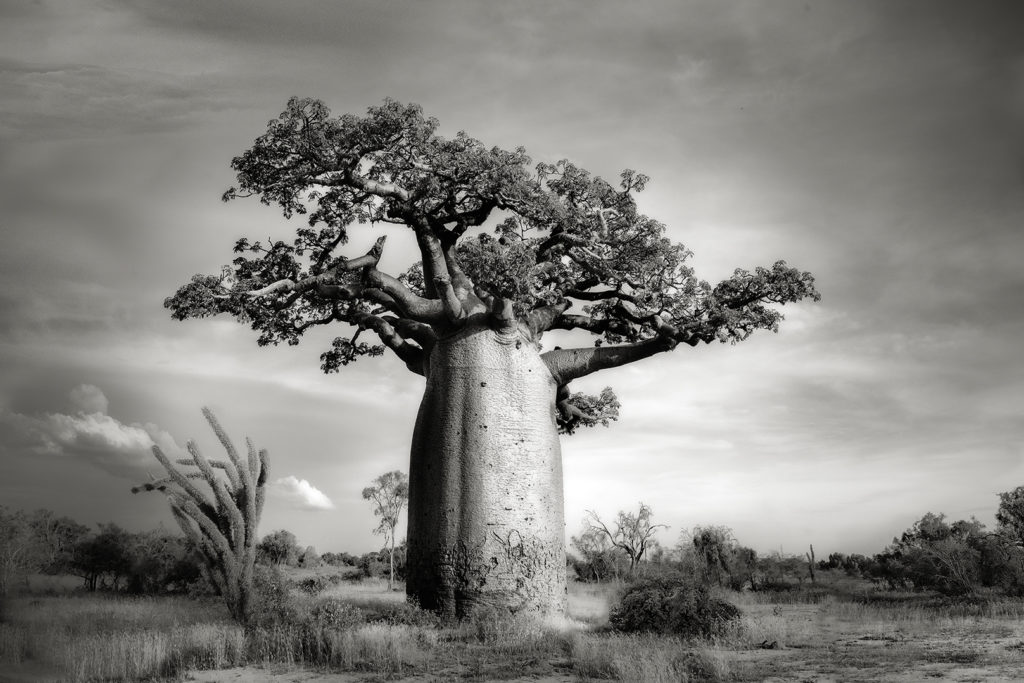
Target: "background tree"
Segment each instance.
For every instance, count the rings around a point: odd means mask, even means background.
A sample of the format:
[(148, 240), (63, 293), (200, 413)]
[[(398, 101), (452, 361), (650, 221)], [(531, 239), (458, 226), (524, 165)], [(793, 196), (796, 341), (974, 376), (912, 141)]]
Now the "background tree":
[(5, 506), (0, 506), (0, 597), (8, 595), (17, 579), (32, 571), (38, 564), (37, 545), (29, 517), (24, 511), (11, 509)]
[(883, 552), (875, 556), (876, 563), (872, 570), (873, 579), (886, 581), (891, 587), (904, 587), (909, 584), (918, 589), (934, 590), (947, 595), (964, 595), (972, 593), (981, 585), (984, 540), (987, 536), (981, 523), (976, 520), (947, 522), (944, 514), (935, 514), (928, 512), (908, 529)]
[(1009, 543), (1024, 548), (1024, 486), (1015, 488), (1011, 491), (998, 494), (1000, 501), (996, 512), (997, 530)]
[(91, 592), (100, 589), (119, 590), (122, 579), (128, 576), (132, 568), (131, 541), (130, 534), (115, 523), (100, 524), (98, 534), (81, 540), (74, 548), (69, 568), (72, 574), (83, 579), (85, 588)]
[[(742, 341), (759, 329), (776, 330), (782, 316), (773, 306), (818, 297), (812, 276), (780, 262), (750, 271), (740, 269), (715, 286), (696, 278), (687, 261), (691, 252), (667, 239), (663, 225), (639, 212), (635, 198), (649, 178), (627, 168), (616, 186), (567, 161), (533, 165), (523, 149), (490, 148), (462, 132), (448, 139), (436, 135), (438, 122), (414, 106), (388, 100), (363, 116), (333, 116), (319, 100), (294, 98), (251, 147), (231, 162), (239, 181), (223, 198), (254, 196), (287, 216), (306, 215), (290, 241), (237, 239), (234, 262), (215, 275), (197, 275), (164, 302), (177, 320), (226, 313), (254, 328), (260, 344), (297, 343), (311, 327), (339, 324), (348, 327), (321, 356), (323, 371), (334, 372), (362, 357), (392, 352), (413, 372), (426, 378), (410, 459), (408, 591), (423, 607), (458, 613), (482, 599), (515, 607), (557, 612), (565, 609), (564, 521), (559, 432), (614, 420), (617, 402), (610, 391), (589, 399), (568, 389), (573, 380), (686, 345)], [(357, 258), (340, 255), (351, 226), (365, 223), (403, 225), (421, 257), (398, 276), (379, 271), (385, 236)], [(570, 330), (594, 334), (594, 344), (540, 352), (544, 333)]]
[(274, 565), (296, 565), (300, 554), (300, 550), (295, 535), (289, 531), (281, 529), (264, 536), (257, 546), (257, 552), (261, 562)]
[(363, 489), (361, 497), (372, 502), (374, 515), (380, 518), (380, 522), (373, 532), (384, 536), (389, 558), (388, 590), (393, 590), (395, 571), (394, 555), (395, 551), (396, 531), (400, 515), (408, 501), (409, 493), (408, 477), (401, 471), (391, 471), (377, 477), (370, 486)]
[(593, 581), (600, 582), (609, 578), (619, 579), (619, 556), (606, 533), (602, 530), (584, 522), (584, 528), (580, 534), (571, 538), (571, 545), (579, 557), (573, 564), (578, 579), (582, 581)]
[(637, 565), (641, 560), (651, 544), (655, 531), (660, 528), (669, 528), (663, 524), (655, 524), (651, 522), (652, 512), (650, 507), (641, 502), (639, 511), (635, 513), (631, 512), (619, 511), (614, 523), (615, 528), (613, 532), (594, 511), (587, 511), (587, 521), (592, 528), (604, 534), (613, 546), (622, 550), (629, 559), (629, 570), (630, 574), (634, 573)]
[[(133, 492), (159, 490), (167, 496), (175, 519), (185, 534), (200, 551), (208, 577), (222, 595), (233, 618), (242, 623), (248, 623), (252, 613), (253, 569), (256, 553), (256, 534), (265, 499), (265, 487), (269, 466), (269, 456), (266, 450), (257, 451), (251, 440), (247, 439), (247, 459), (241, 456), (211, 411), (203, 407), (202, 412), (228, 455), (228, 460), (206, 460), (193, 440), (186, 443), (191, 458), (177, 460), (177, 465), (197, 468), (197, 472), (184, 473), (170, 461), (158, 446), (153, 445), (152, 451), (169, 476), (134, 488)], [(208, 495), (192, 484), (193, 480), (202, 480), (213, 494)], [(217, 470), (224, 472), (226, 480), (218, 475)]]
[(305, 568), (313, 568), (318, 567), (323, 563), (320, 555), (316, 551), (314, 546), (310, 545), (299, 555), (297, 562), (298, 566)]
[(732, 565), (731, 558), (735, 544), (735, 540), (731, 529), (723, 526), (696, 526), (691, 533), (691, 541), (701, 570), (708, 581), (716, 584), (731, 583)]

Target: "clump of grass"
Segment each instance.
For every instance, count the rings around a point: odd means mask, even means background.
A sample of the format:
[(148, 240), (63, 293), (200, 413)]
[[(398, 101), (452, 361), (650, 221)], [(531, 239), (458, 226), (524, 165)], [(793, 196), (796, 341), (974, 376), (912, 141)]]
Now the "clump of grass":
[(649, 634), (607, 634), (601, 635), (577, 634), (571, 639), (570, 654), (574, 674), (586, 678), (664, 683), (686, 681), (720, 681), (729, 678), (729, 667), (725, 658), (719, 653), (704, 647), (688, 647), (679, 638)]
[(373, 623), (346, 629), (339, 629), (306, 624), (299, 625), (279, 624), (268, 627), (259, 627), (250, 631), (247, 640), (247, 658), (250, 663), (281, 663), (294, 666), (311, 666), (345, 670), (363, 670), (388, 675), (397, 674), (420, 665), (430, 659), (430, 648), (437, 643), (436, 631), (408, 626)]
[(805, 645), (814, 635), (814, 624), (808, 619), (798, 620), (786, 615), (773, 613), (771, 614), (755, 615), (745, 614), (729, 624), (718, 634), (708, 641), (717, 646), (738, 649), (747, 649), (759, 647), (782, 648)]

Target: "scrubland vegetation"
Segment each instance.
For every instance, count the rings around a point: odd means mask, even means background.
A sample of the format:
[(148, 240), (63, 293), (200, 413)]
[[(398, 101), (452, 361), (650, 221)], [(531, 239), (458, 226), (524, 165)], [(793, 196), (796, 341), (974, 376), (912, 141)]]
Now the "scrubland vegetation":
[(252, 616), (244, 625), (234, 619), (183, 539), (161, 531), (133, 534), (108, 524), (94, 531), (43, 511), (27, 515), (2, 509), (5, 567), (24, 567), (4, 577), (8, 594), (0, 603), (0, 672), (16, 680), (55, 681), (217, 680), (217, 670), (232, 669), (245, 680), (297, 680), (331, 671), (350, 680), (623, 680), (627, 681), (906, 680), (946, 677), (983, 681), (1016, 681), (1024, 667), (1024, 550), (1020, 543), (1024, 488), (1000, 496), (997, 530), (989, 533), (975, 520), (952, 522), (930, 512), (874, 557), (833, 553), (829, 557), (758, 555), (722, 527), (697, 528), (682, 535), (676, 548), (662, 548), (646, 540), (644, 554), (623, 552), (630, 513), (600, 535), (574, 537), (568, 617), (545, 621), (484, 606), (460, 620), (446, 619), (407, 603), (400, 585), (387, 589), (393, 561), (399, 582), (404, 572), (404, 547), (358, 556), (303, 549), (285, 529), (267, 534), (259, 544)]
[[(249, 680), (300, 680), (304, 672), (347, 672), (366, 680), (516, 680), (520, 679), (662, 681), (698, 680), (741, 681), (820, 679), (854, 680), (907, 680), (972, 671), (973, 680), (1013, 680), (1024, 663), (1024, 601), (996, 594), (951, 598), (931, 592), (895, 591), (836, 570), (818, 571), (817, 582), (785, 590), (741, 591), (703, 585), (664, 568), (642, 567), (648, 574), (631, 582), (570, 583), (570, 618), (544, 623), (484, 607), (461, 622), (446, 622), (405, 602), (404, 593), (387, 590), (385, 578), (355, 579), (358, 569), (261, 568), (255, 622), (247, 628), (236, 624), (219, 598), (181, 595), (141, 596), (36, 588), (35, 592), (6, 599), (0, 628), (0, 669), (29, 680), (91, 681), (180, 680), (197, 671), (244, 667)], [(703, 632), (674, 633), (673, 619), (688, 616), (681, 624), (702, 625)]]

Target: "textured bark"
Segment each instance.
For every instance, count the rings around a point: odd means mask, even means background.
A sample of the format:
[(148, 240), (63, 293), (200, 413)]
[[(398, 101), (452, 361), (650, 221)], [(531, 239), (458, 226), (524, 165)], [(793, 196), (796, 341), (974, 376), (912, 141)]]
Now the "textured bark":
[(407, 593), (425, 608), (461, 617), (478, 605), (492, 605), (547, 614), (566, 611), (564, 524), (561, 455), (555, 417), (556, 383), (525, 330), (515, 329), (505, 334), (475, 323), (435, 343), (425, 366), (426, 386), (414, 433), (410, 469), (409, 532)]

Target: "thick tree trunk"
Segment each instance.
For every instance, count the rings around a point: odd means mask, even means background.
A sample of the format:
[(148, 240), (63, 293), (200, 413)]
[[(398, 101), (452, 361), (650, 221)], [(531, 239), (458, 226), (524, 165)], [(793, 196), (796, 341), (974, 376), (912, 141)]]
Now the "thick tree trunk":
[(556, 384), (533, 343), (521, 331), (505, 335), (486, 327), (472, 326), (436, 343), (426, 364), (426, 387), (416, 424), (411, 451), (407, 577), (407, 593), (425, 608), (461, 617), (478, 605), (493, 605), (548, 615), (566, 611), (566, 583), (561, 455), (555, 417)]

